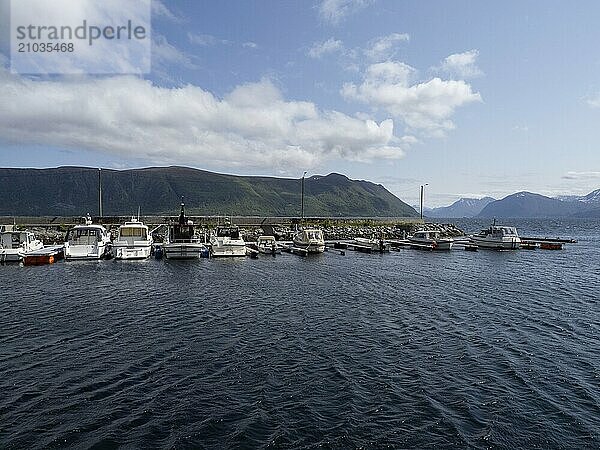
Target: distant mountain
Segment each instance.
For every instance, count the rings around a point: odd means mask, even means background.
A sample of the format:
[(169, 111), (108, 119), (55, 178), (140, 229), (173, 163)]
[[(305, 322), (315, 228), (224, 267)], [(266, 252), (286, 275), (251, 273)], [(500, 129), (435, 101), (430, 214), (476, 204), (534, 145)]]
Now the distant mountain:
[(596, 201), (597, 195), (593, 191), (587, 196), (581, 197), (577, 200), (562, 200), (528, 192), (520, 192), (490, 203), (478, 214), (478, 217), (487, 218), (529, 218), (574, 217), (596, 217), (594, 210), (600, 208), (600, 202)]
[[(301, 186), (299, 179), (226, 175), (184, 167), (154, 167), (129, 170), (102, 170), (103, 203), (104, 215), (126, 215), (136, 213), (139, 205), (143, 214), (174, 215), (178, 214), (180, 198), (183, 194), (190, 215), (300, 216)], [(60, 167), (48, 169), (18, 169), (0, 168), (0, 215), (9, 216), (71, 215), (98, 214), (98, 169), (79, 167)], [(313, 176), (305, 180), (305, 216), (416, 217), (417, 212), (388, 191), (383, 186), (366, 181), (352, 180), (343, 175), (333, 173), (326, 176)]]
[(486, 205), (496, 200), (490, 197), (485, 197), (480, 199), (468, 198), (462, 198), (450, 205), (451, 206), (434, 208), (426, 212), (426, 216), (434, 218), (454, 218), (473, 217), (478, 215)]

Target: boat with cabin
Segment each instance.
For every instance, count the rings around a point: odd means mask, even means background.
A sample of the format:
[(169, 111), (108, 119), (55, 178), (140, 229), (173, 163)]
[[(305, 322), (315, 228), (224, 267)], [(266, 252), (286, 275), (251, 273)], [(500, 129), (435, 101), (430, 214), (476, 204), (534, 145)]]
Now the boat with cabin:
[(275, 255), (279, 253), (280, 255), (281, 251), (278, 245), (274, 236), (259, 236), (257, 240), (256, 247), (259, 252), (265, 254), (270, 254)]
[(229, 224), (217, 226), (210, 238), (211, 254), (213, 257), (242, 256), (246, 256), (246, 244), (243, 238), (241, 237), (239, 227)]
[(64, 254), (65, 260), (92, 259), (101, 259), (110, 255), (110, 251), (111, 243), (110, 234), (103, 225), (93, 224), (89, 213), (84, 219), (84, 224), (76, 225), (67, 232), (64, 244)]
[(153, 238), (147, 226), (133, 216), (130, 221), (125, 222), (124, 224), (119, 226), (117, 237), (112, 246), (112, 252), (115, 259), (120, 259), (124, 260), (131, 259), (145, 259), (150, 257), (153, 243)]
[(169, 223), (162, 247), (162, 251), (167, 259), (197, 259), (206, 255), (207, 249), (203, 238), (198, 232), (193, 222), (185, 216), (185, 205), (182, 197), (180, 214), (177, 222)]
[(9, 262), (21, 262), (26, 254), (27, 253), (39, 250), (44, 247), (42, 242), (35, 237), (34, 233), (27, 231), (14, 231), (4, 231), (0, 233), (0, 263)]
[(293, 243), (294, 247), (304, 250), (308, 253), (323, 253), (325, 250), (325, 244), (323, 232), (320, 228), (302, 228), (293, 236)]
[(408, 237), (408, 240), (412, 248), (422, 249), (445, 250), (451, 250), (454, 243), (454, 239), (441, 237), (441, 233), (438, 231), (420, 230), (413, 233), (413, 235)]
[(495, 220), (492, 226), (486, 229), (480, 231), (480, 234), (472, 235), (470, 237), (471, 242), (481, 248), (487, 248), (504, 250), (515, 249), (519, 249), (521, 244), (521, 240), (515, 227), (496, 225)]

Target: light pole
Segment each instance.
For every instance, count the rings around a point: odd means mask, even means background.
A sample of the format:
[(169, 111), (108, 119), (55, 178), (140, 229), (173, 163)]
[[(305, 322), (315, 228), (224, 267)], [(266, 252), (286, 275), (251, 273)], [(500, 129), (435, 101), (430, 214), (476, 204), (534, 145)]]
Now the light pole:
[(424, 187), (429, 185), (426, 182), (425, 184), (420, 186), (420, 219), (423, 220), (423, 211), (424, 193)]
[(307, 173), (307, 171), (304, 171), (301, 182), (301, 223), (303, 223), (304, 219), (304, 190), (305, 176)]
[(98, 175), (99, 195), (99, 214), (101, 220), (103, 215), (102, 198), (102, 185), (101, 168), (99, 168), (98, 171)]

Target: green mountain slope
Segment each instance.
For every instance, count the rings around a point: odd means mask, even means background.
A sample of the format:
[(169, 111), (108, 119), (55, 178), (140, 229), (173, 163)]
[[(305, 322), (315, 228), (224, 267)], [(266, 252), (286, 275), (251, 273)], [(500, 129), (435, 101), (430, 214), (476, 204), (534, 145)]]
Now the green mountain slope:
[[(224, 175), (185, 167), (148, 168), (127, 170), (102, 169), (102, 178), (104, 215), (133, 215), (140, 206), (143, 214), (177, 214), (180, 198), (183, 194), (189, 215), (299, 216), (300, 212), (300, 179)], [(98, 210), (98, 169), (77, 167), (61, 167), (48, 169), (20, 169), (0, 168), (0, 215), (81, 215), (88, 212), (95, 214)], [(417, 217), (416, 211), (381, 186), (370, 182), (351, 180), (341, 174), (332, 174), (325, 176), (313, 176), (305, 180), (305, 216)]]

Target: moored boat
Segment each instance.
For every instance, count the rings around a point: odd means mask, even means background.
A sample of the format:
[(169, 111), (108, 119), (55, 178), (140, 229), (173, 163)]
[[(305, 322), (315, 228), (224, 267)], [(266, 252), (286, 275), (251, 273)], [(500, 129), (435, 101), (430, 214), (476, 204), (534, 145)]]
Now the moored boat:
[(370, 238), (355, 237), (350, 244), (356, 247), (361, 247), (369, 250), (372, 252), (389, 252), (391, 244), (387, 242), (382, 239)]
[(162, 248), (164, 255), (167, 259), (197, 259), (204, 256), (207, 251), (203, 238), (198, 233), (192, 221), (185, 216), (185, 206), (182, 196), (180, 215), (177, 222), (168, 224), (167, 230)]
[(43, 243), (35, 237), (33, 233), (29, 231), (5, 231), (0, 234), (0, 263), (7, 262), (18, 262), (22, 261), (26, 253), (39, 250), (43, 248)]
[(479, 247), (483, 248), (500, 249), (520, 249), (521, 240), (515, 227), (495, 225), (495, 221), (489, 228), (482, 230), (479, 234), (470, 236), (471, 241)]
[(149, 228), (137, 219), (133, 218), (119, 227), (117, 238), (112, 245), (112, 252), (115, 259), (145, 259), (150, 256), (153, 242), (152, 236), (149, 232)]
[(243, 238), (241, 237), (239, 227), (228, 224), (229, 225), (218, 226), (209, 239), (212, 257), (219, 257), (246, 256), (246, 244)]
[(322, 230), (315, 228), (302, 228), (294, 236), (293, 241), (293, 245), (298, 248), (304, 250), (308, 253), (323, 253), (325, 250), (325, 243)]
[(282, 252), (278, 245), (274, 236), (260, 236), (257, 241), (256, 246), (257, 250), (261, 253), (266, 254), (270, 254), (275, 255)]
[(90, 259), (100, 259), (109, 255), (110, 243), (110, 233), (101, 225), (92, 223), (92, 220), (89, 214), (85, 218), (85, 223), (76, 225), (67, 232), (64, 245), (64, 252), (65, 260)]
[(442, 250), (451, 250), (451, 249), (455, 241), (451, 238), (442, 238), (440, 232), (438, 231), (419, 230), (407, 238), (412, 247), (419, 249), (421, 248), (425, 249)]

